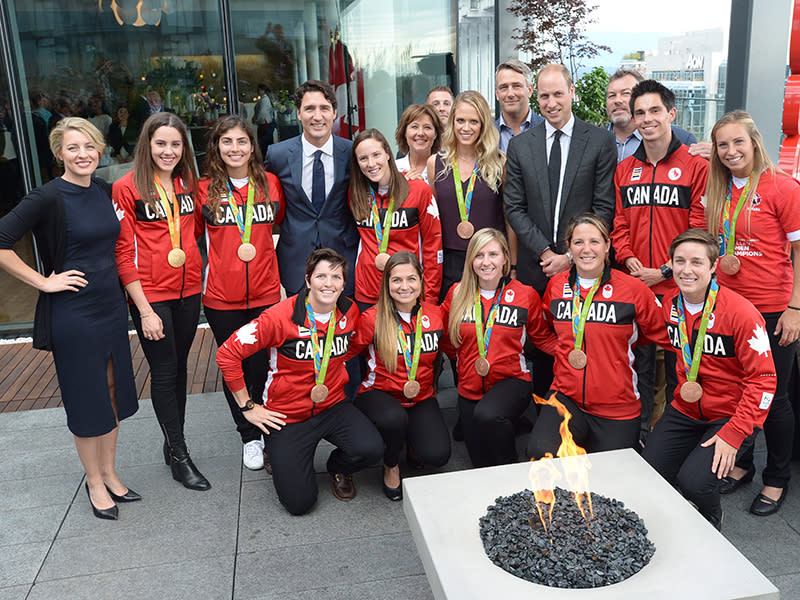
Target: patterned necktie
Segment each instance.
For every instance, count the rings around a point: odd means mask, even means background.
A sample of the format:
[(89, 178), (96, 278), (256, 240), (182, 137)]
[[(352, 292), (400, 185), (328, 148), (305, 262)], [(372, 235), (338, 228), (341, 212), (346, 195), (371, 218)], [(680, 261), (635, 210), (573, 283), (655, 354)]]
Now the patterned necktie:
[(550, 194), (551, 206), (555, 209), (557, 203), (559, 187), (561, 164), (561, 153), (560, 138), (562, 134), (562, 130), (556, 130), (554, 134), (548, 164), (548, 171)]
[(323, 164), (321, 160), (322, 150), (317, 150), (314, 154), (312, 185), (312, 204), (316, 211), (320, 214), (325, 201), (325, 173)]

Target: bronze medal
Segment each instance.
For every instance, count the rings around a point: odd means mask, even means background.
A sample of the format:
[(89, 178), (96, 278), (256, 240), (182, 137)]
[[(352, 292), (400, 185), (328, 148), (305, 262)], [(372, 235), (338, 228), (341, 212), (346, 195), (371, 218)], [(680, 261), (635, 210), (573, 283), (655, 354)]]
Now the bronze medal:
[(680, 395), (683, 400), (688, 403), (695, 403), (699, 401), (702, 395), (702, 388), (699, 383), (687, 381), (681, 385)]
[(489, 373), (490, 369), (490, 364), (488, 360), (483, 357), (479, 357), (475, 362), (475, 367), (476, 371), (481, 377), (485, 377)]
[(582, 350), (578, 349), (574, 349), (569, 352), (568, 358), (569, 365), (578, 370), (584, 369), (587, 363), (587, 356)]
[(720, 270), (727, 275), (735, 275), (739, 272), (741, 265), (740, 260), (735, 255), (725, 254), (720, 260)]
[(256, 254), (256, 249), (254, 245), (250, 243), (242, 243), (237, 250), (237, 254), (240, 260), (244, 262), (250, 262), (255, 258)]
[(170, 266), (174, 268), (178, 268), (182, 267), (185, 263), (186, 259), (186, 254), (182, 249), (178, 248), (174, 248), (167, 254), (167, 261)]
[(376, 255), (375, 264), (376, 268), (380, 271), (384, 271), (386, 264), (390, 257), (391, 256), (387, 253), (382, 252)]
[(468, 221), (460, 221), (457, 227), (457, 234), (463, 239), (467, 240), (471, 239), (474, 233), (474, 227), (472, 223)]
[(327, 386), (323, 384), (316, 384), (311, 391), (311, 399), (314, 404), (318, 404), (324, 402), (327, 398), (329, 392)]
[(418, 381), (414, 380), (409, 380), (404, 384), (403, 391), (405, 398), (409, 399), (413, 399), (419, 394), (420, 390), (420, 385)]

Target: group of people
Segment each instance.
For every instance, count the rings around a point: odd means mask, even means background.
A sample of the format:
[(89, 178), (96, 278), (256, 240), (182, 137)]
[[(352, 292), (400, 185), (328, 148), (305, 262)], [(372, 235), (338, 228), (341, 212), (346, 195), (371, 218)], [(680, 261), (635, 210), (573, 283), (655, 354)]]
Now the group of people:
[[(496, 68), (496, 96), (503, 112), (493, 124), (488, 101), (478, 92), (433, 88), (426, 103), (407, 107), (394, 136), (404, 156), (396, 160), (385, 136), (374, 128), (360, 132), (353, 142), (331, 135), (338, 104), (329, 84), (308, 80), (294, 94), (303, 134), (269, 146), (263, 160), (253, 127), (239, 115), (223, 116), (210, 133), (204, 176), (198, 177), (184, 122), (171, 113), (157, 112), (144, 121), (134, 152), (133, 170), (112, 186), (92, 176), (105, 145), (102, 134), (80, 117), (61, 119), (50, 135), (50, 146), (65, 175), (32, 192), (0, 224), (0, 266), (41, 291), (33, 344), (53, 351), (69, 425), (85, 469), (87, 494), (98, 518), (118, 518), (117, 503), (141, 499), (115, 475), (114, 452), (119, 422), (137, 410), (126, 328), (125, 300), (151, 371), (151, 394), (173, 478), (192, 490), (212, 487), (191, 459), (184, 434), (187, 360), (202, 306), (217, 343), (225, 396), (242, 441), (244, 466), (269, 469), (280, 502), (293, 515), (310, 511), (318, 496), (312, 458), (322, 438), (335, 445), (326, 464), (335, 497), (346, 501), (356, 496), (352, 473), (383, 460), (382, 489), (390, 500), (402, 499), (400, 463), (440, 467), (450, 459), (451, 439), (435, 397), (443, 353), (453, 361), (461, 437), (475, 468), (518, 461), (515, 436), (533, 414), (526, 459), (557, 453), (564, 405), (574, 438), (590, 452), (635, 447), (716, 526), (722, 522), (719, 494), (733, 491), (754, 478), (752, 448), (757, 429), (764, 427), (769, 453), (763, 488), (749, 509), (760, 516), (777, 512), (787, 493), (794, 420), (786, 386), (800, 326), (800, 268), (790, 260), (800, 241), (799, 184), (772, 166), (754, 122), (742, 110), (727, 114), (713, 127), (711, 144), (697, 143), (673, 127), (675, 97), (665, 86), (629, 71), (615, 72), (608, 87), (609, 130), (582, 122), (571, 113), (574, 85), (566, 67), (548, 64), (536, 77), (539, 117), (530, 108), (534, 76), (524, 63), (509, 60)], [(651, 433), (656, 345), (665, 348), (670, 403)], [(12, 252), (13, 243), (31, 229), (36, 235), (47, 276), (28, 267)], [(206, 266), (196, 241), (205, 237)], [(280, 225), (277, 248), (271, 234)]]

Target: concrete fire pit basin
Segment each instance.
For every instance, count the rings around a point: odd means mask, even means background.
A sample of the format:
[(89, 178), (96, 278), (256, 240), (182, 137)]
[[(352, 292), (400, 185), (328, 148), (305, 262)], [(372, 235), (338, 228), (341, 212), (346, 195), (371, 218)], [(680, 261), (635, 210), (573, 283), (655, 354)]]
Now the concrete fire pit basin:
[[(531, 487), (528, 478), (529, 462), (403, 479), (404, 510), (435, 598), (439, 600), (532, 599), (607, 599), (680, 600), (779, 599), (778, 589), (665, 481), (634, 450), (619, 450), (588, 455), (592, 466), (589, 474), (590, 490), (622, 501), (642, 518), (657, 549), (652, 559), (639, 573), (620, 583), (600, 588), (569, 590), (533, 584), (508, 573), (492, 563), (485, 554), (479, 534), (478, 520), (498, 496), (507, 496)], [(555, 485), (570, 490), (564, 478)], [(553, 459), (562, 471), (565, 459)]]

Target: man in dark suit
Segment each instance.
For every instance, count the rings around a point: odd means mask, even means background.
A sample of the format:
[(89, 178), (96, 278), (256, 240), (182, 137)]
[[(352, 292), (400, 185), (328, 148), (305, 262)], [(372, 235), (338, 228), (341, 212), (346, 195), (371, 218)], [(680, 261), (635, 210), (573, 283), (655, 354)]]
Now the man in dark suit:
[[(511, 139), (508, 146), (504, 198), (507, 219), (519, 240), (517, 278), (543, 294), (550, 277), (571, 267), (572, 259), (567, 250), (564, 236), (571, 216), (588, 211), (594, 212), (612, 225), (615, 201), (613, 177), (617, 161), (613, 134), (575, 118), (572, 112), (574, 87), (570, 73), (563, 65), (550, 64), (544, 67), (537, 76), (537, 97), (544, 122)], [(552, 381), (553, 359), (532, 347), (527, 350), (533, 363), (534, 392), (542, 397), (546, 394)]]
[(286, 204), (284, 220), (281, 224), (279, 241), (276, 249), (281, 282), (288, 296), (297, 293), (304, 285), (304, 267), (306, 259), (315, 248), (328, 247), (342, 254), (348, 260), (348, 273), (344, 295), (352, 297), (354, 290), (354, 267), (358, 237), (355, 222), (346, 202), (350, 176), (350, 161), (352, 142), (332, 135), (332, 127), (337, 115), (337, 103), (333, 89), (325, 82), (311, 80), (302, 84), (295, 93), (295, 103), (303, 129), (302, 135), (268, 146), (264, 166), (281, 180)]
[(507, 177), (503, 193), (507, 219), (519, 239), (518, 279), (543, 293), (550, 277), (569, 268), (571, 264), (564, 239), (567, 224), (572, 216), (590, 210), (612, 224), (615, 201), (613, 177), (616, 165), (616, 150), (613, 134), (575, 118), (571, 107), (574, 96), (574, 87), (570, 73), (563, 65), (550, 64), (544, 67), (537, 76), (537, 97), (544, 122), (510, 140), (507, 157)]

